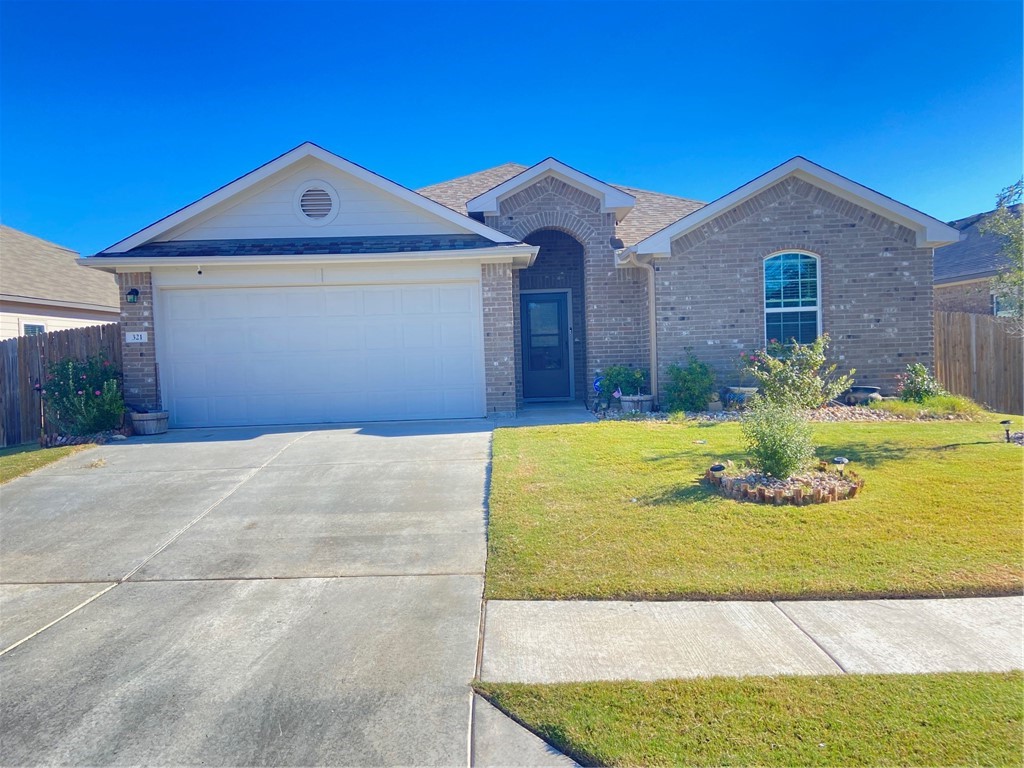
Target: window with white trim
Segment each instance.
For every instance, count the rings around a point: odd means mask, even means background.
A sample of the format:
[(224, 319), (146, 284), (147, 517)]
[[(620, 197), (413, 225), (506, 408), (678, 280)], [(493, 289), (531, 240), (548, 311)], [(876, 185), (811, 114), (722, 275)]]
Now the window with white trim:
[(765, 345), (774, 340), (786, 344), (791, 344), (794, 340), (800, 344), (812, 343), (820, 334), (820, 296), (819, 261), (816, 256), (799, 252), (788, 252), (774, 255), (764, 260)]
[(23, 324), (23, 336), (33, 336), (45, 334), (45, 325), (39, 324)]

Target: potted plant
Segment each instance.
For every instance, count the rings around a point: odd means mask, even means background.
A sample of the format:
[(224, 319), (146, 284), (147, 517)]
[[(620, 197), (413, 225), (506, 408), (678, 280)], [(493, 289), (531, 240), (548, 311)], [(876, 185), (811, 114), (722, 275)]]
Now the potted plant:
[(648, 370), (639, 368), (634, 368), (624, 365), (614, 365), (606, 369), (600, 383), (601, 396), (609, 403), (618, 402), (623, 411), (651, 412), (653, 403), (653, 395), (643, 393), (647, 386)]
[(154, 435), (166, 433), (168, 429), (168, 419), (169, 415), (167, 411), (150, 411), (144, 408), (136, 407), (132, 406), (131, 417), (133, 432), (137, 435)]

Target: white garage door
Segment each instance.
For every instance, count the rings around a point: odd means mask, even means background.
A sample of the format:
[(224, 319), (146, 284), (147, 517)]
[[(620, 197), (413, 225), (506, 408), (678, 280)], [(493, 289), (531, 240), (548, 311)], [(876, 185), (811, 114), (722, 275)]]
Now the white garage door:
[(331, 286), (264, 288), (168, 289), (159, 291), (158, 355), (164, 404), (173, 426), (223, 426), (474, 417), (485, 415), (482, 325), (479, 283), (447, 283), (392, 286)]

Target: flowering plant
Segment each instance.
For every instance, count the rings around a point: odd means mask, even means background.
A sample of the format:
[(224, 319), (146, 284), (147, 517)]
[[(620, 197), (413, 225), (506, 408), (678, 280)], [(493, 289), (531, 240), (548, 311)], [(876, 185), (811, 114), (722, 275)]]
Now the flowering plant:
[(906, 401), (922, 403), (926, 398), (948, 394), (935, 377), (930, 374), (926, 366), (920, 363), (908, 364), (905, 374), (897, 375), (897, 390), (901, 400)]
[(105, 359), (94, 357), (84, 361), (69, 358), (50, 365), (45, 382), (35, 385), (44, 401), (46, 419), (63, 435), (87, 435), (116, 428), (121, 425), (125, 408), (120, 385), (120, 372)]
[(836, 376), (836, 364), (826, 365), (826, 352), (829, 341), (828, 334), (823, 334), (810, 344), (792, 343), (786, 346), (773, 339), (766, 349), (758, 351), (746, 357), (748, 370), (759, 383), (762, 396), (767, 400), (780, 404), (809, 409), (819, 408), (850, 387), (855, 370), (850, 370), (849, 374)]

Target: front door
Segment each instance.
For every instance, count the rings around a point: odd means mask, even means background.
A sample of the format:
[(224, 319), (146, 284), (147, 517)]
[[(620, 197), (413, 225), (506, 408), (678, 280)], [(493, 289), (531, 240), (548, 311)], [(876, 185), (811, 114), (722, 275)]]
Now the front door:
[(572, 352), (572, 330), (569, 323), (569, 291), (549, 291), (545, 292), (522, 292), (520, 297), (523, 361), (523, 395), (525, 400), (573, 399)]

